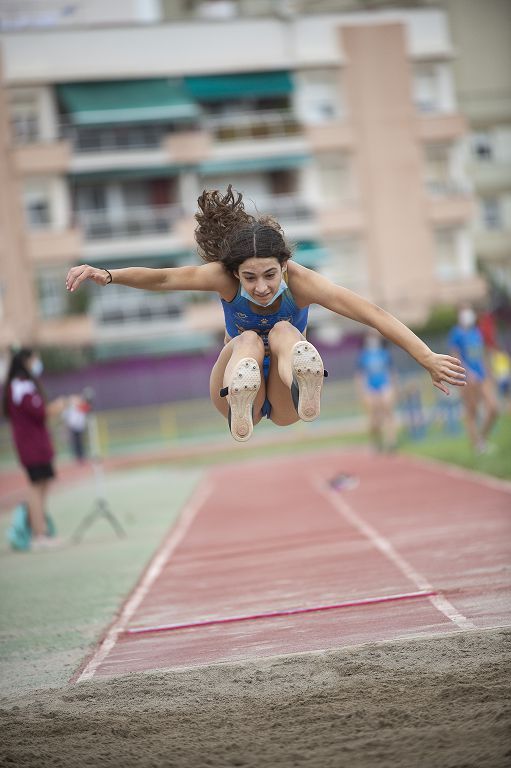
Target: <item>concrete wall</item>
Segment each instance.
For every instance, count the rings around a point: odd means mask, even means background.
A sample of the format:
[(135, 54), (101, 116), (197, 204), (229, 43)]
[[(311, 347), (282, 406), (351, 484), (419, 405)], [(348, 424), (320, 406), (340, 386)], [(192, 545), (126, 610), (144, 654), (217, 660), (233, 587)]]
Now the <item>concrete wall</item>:
[(483, 125), (502, 118), (511, 119), (511, 2), (506, 0), (446, 0), (445, 4), (451, 27), (456, 55), (453, 64), (461, 110), (470, 118), (471, 122)]
[(9, 84), (156, 76), (189, 74), (207, 72), (250, 71), (317, 66), (334, 67), (344, 63), (344, 54), (336, 30), (337, 25), (349, 23), (370, 24), (381, 21), (404, 24), (406, 29), (406, 46), (411, 56), (418, 58), (449, 54), (450, 42), (444, 15), (439, 10), (395, 10), (378, 13), (340, 14), (298, 17), (294, 20), (258, 19), (225, 21), (212, 26), (211, 22), (177, 23), (156, 26), (95, 29), (62, 29), (1, 35), (0, 40), (5, 52), (6, 78)]
[(388, 24), (374, 27), (344, 27), (341, 32), (349, 63), (346, 68), (345, 81), (357, 143), (355, 161), (363, 207), (367, 220), (366, 236), (369, 275), (372, 299), (390, 309), (400, 308), (409, 317), (413, 303), (423, 303), (432, 293), (432, 249), (431, 236), (425, 220), (422, 181), (422, 165), (421, 148), (417, 138), (417, 118), (411, 99), (412, 84), (404, 31), (399, 24)]
[[(13, 155), (10, 151), (9, 125), (8, 118), (9, 114), (5, 88), (0, 90), (0, 348), (13, 344), (29, 344), (33, 342), (36, 324), (35, 309), (35, 294), (32, 268), (29, 257), (27, 239), (21, 205), (21, 192)], [(2, 65), (0, 60), (0, 83)]]

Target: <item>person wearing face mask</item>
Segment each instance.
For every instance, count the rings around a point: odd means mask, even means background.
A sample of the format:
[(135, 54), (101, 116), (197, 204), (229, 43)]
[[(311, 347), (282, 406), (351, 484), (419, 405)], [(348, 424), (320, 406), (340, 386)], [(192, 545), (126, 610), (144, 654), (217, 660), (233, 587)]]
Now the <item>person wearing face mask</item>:
[[(469, 305), (461, 305), (458, 314), (458, 323), (449, 333), (449, 343), (452, 350), (460, 359), (467, 372), (467, 383), (462, 392), (463, 397), (466, 426), (469, 438), (474, 449), (478, 453), (484, 453), (489, 450), (488, 437), (498, 416), (498, 407), (493, 384), (486, 369), (485, 360), (485, 348), (482, 334), (477, 325), (477, 318), (474, 309)], [(483, 420), (479, 421), (479, 411), (481, 407), (484, 412)]]
[(210, 379), (210, 392), (213, 405), (227, 419), (232, 436), (239, 441), (249, 440), (255, 424), (265, 417), (280, 426), (317, 419), (320, 412), (320, 399), (325, 371), (319, 352), (306, 337), (309, 306), (315, 304), (374, 328), (392, 342), (402, 347), (431, 374), (433, 385), (448, 394), (448, 385), (464, 386), (464, 370), (457, 359), (434, 352), (395, 317), (353, 292), (333, 283), (325, 277), (295, 262), (280, 226), (271, 216), (254, 217), (245, 211), (242, 195), (234, 193), (230, 184), (225, 194), (215, 190), (204, 190), (198, 201), (195, 237), (204, 265), (162, 269), (140, 268), (106, 269), (85, 264), (70, 268), (66, 280), (67, 289), (74, 292), (86, 279), (104, 287), (115, 283), (135, 288), (157, 291), (193, 290), (214, 292), (220, 297), (225, 319), (225, 344), (213, 368)]
[(389, 352), (385, 347), (379, 334), (372, 331), (366, 335), (363, 348), (358, 357), (357, 364), (357, 387), (368, 416), (371, 437), (376, 450), (394, 451), (396, 447), (397, 429), (394, 413), (395, 391), (393, 380), (392, 360)]
[(43, 364), (40, 358), (32, 349), (22, 348), (13, 351), (3, 393), (3, 410), (5, 417), (9, 422), (14, 443), (20, 463), (26, 472), (30, 483), (28, 503), (28, 511), (31, 534), (31, 549), (35, 550), (53, 546), (60, 542), (48, 534), (48, 524), (45, 513), (45, 507), (49, 484), (55, 475), (53, 466), (54, 450), (46, 422), (48, 416), (61, 414), (66, 406), (67, 398), (60, 397), (48, 404), (40, 380), (43, 370)]

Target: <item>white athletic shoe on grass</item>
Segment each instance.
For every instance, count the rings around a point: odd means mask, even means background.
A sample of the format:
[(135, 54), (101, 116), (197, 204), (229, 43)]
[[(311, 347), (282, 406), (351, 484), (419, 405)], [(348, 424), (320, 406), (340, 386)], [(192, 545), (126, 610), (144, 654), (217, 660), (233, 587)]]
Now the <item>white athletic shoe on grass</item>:
[(62, 539), (58, 537), (52, 537), (44, 535), (33, 537), (31, 542), (30, 549), (32, 551), (44, 551), (58, 548), (63, 546), (64, 543)]
[(292, 362), (293, 380), (291, 391), (295, 407), (301, 420), (309, 422), (314, 420), (320, 415), (320, 404), (321, 394), (325, 373), (323, 363), (320, 355), (316, 348), (308, 341), (299, 341), (294, 346), (292, 352)]

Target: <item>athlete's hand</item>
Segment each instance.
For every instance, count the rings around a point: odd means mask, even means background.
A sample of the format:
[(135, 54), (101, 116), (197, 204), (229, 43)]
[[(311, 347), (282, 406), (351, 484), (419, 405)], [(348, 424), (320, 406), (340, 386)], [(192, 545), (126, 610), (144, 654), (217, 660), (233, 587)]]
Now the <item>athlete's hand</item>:
[(106, 270), (88, 265), (82, 265), (71, 268), (69, 271), (66, 278), (66, 289), (73, 292), (86, 280), (90, 280), (99, 285), (104, 286), (108, 284), (110, 280), (108, 273)]
[(458, 359), (447, 355), (432, 353), (424, 365), (430, 374), (434, 385), (448, 396), (450, 393), (447, 384), (455, 386), (464, 386), (466, 383), (466, 372)]

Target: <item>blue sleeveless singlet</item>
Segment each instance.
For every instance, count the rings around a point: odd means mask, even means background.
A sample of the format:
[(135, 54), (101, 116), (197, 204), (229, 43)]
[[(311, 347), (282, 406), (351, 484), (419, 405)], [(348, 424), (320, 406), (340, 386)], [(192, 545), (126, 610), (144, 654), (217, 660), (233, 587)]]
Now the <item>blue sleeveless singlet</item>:
[[(257, 331), (265, 346), (265, 356), (262, 370), (267, 381), (270, 364), (268, 333), (278, 321), (287, 321), (303, 334), (307, 325), (309, 307), (301, 309), (297, 307), (289, 287), (283, 292), (279, 309), (270, 314), (260, 315), (252, 309), (248, 300), (241, 295), (241, 286), (240, 284), (236, 295), (230, 302), (223, 299), (221, 301), (224, 313), (226, 332), (232, 338), (247, 330)], [(271, 411), (271, 405), (266, 398), (261, 413), (268, 418)]]
[(259, 333), (268, 351), (268, 333), (278, 321), (288, 321), (302, 333), (304, 332), (307, 324), (309, 307), (301, 309), (297, 307), (289, 287), (283, 292), (279, 309), (272, 313), (263, 315), (257, 313), (252, 309), (248, 300), (241, 295), (241, 286), (239, 286), (236, 296), (229, 302), (221, 298), (224, 314), (227, 334), (232, 338), (247, 330), (252, 330)]

